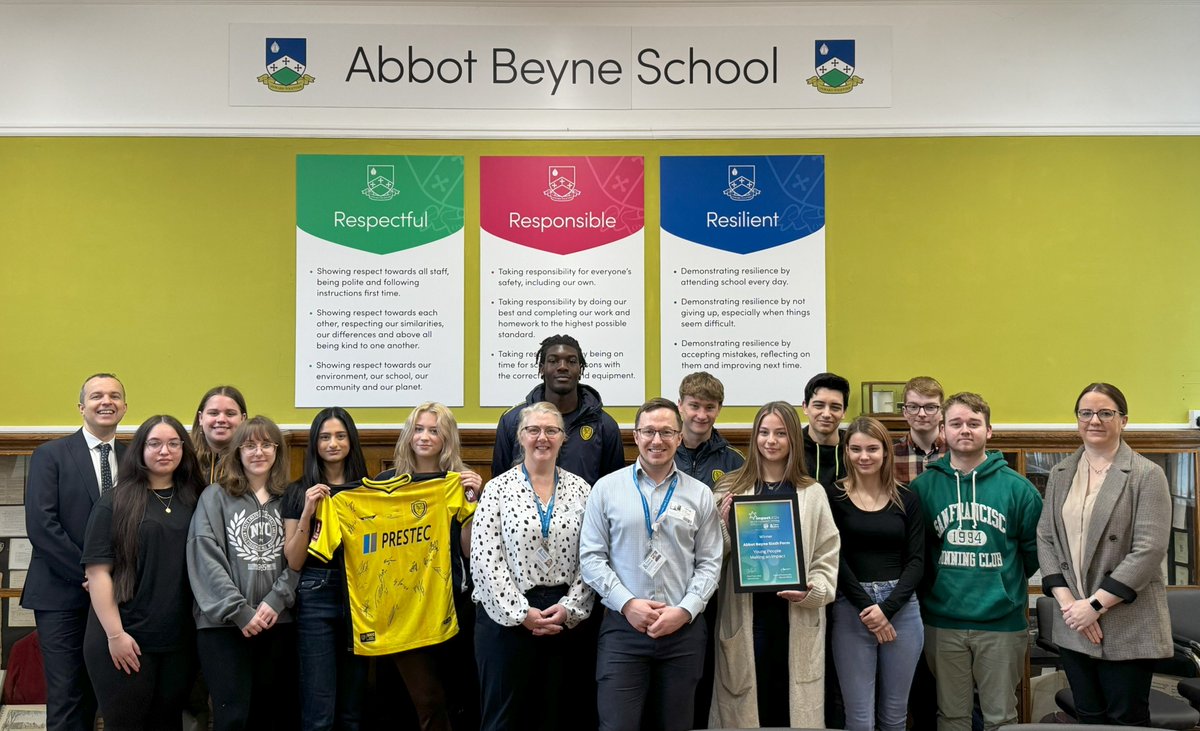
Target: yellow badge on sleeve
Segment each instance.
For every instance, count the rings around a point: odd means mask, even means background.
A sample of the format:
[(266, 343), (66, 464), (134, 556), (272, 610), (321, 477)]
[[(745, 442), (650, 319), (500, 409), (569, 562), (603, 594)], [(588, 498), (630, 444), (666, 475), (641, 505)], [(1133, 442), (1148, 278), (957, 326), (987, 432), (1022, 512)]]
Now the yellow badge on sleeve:
[(594, 434), (594, 429), (590, 426), (582, 426), (579, 433), (582, 440), (587, 441), (591, 439)]
[(715, 485), (725, 474), (724, 470), (717, 469), (712, 470), (712, 480)]

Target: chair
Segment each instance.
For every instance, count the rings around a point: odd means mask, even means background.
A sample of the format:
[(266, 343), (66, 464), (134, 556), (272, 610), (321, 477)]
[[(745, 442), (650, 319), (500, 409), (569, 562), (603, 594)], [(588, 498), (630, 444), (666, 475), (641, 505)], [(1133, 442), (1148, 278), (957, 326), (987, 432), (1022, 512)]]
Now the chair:
[[(1200, 632), (1200, 591), (1195, 590), (1169, 591), (1167, 595), (1175, 644), (1175, 656), (1161, 660), (1156, 666), (1155, 672), (1186, 677), (1200, 677), (1200, 659), (1190, 643), (1179, 634), (1180, 630), (1191, 631), (1194, 624)], [(1191, 705), (1156, 690), (1151, 690), (1150, 697), (1151, 728), (1192, 729), (1200, 722), (1200, 712)], [(1055, 654), (1061, 654), (1052, 637), (1053, 620), (1059, 612), (1057, 601), (1050, 597), (1042, 596), (1036, 600), (1036, 614), (1038, 622), (1038, 632), (1035, 642), (1041, 648)], [(1059, 708), (1074, 718), (1076, 717), (1074, 698), (1069, 687), (1055, 694), (1055, 701)], [(1079, 728), (1100, 729), (1105, 727), (1092, 725)], [(1065, 725), (1056, 725), (1057, 729), (1071, 728)]]

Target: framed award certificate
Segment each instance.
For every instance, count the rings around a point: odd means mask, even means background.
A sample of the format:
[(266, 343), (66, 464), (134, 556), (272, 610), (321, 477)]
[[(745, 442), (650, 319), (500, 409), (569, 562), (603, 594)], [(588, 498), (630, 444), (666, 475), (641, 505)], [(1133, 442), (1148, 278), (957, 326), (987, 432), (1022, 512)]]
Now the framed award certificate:
[(735, 592), (775, 592), (783, 590), (805, 590), (807, 586), (802, 550), (797, 499), (793, 496), (781, 497), (769, 497), (758, 495), (734, 496), (731, 508), (730, 523), (732, 533)]

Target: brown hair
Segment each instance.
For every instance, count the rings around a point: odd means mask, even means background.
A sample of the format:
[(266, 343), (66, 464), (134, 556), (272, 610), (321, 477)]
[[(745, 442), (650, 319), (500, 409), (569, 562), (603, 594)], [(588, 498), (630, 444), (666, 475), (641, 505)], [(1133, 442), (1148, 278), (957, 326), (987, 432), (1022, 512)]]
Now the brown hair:
[(943, 405), (943, 424), (951, 407), (955, 405), (961, 405), (966, 407), (973, 412), (983, 414), (986, 426), (990, 426), (990, 408), (986, 401), (978, 394), (970, 392), (959, 392), (949, 397)]
[(1096, 392), (1106, 396), (1113, 400), (1117, 407), (1120, 416), (1128, 416), (1128, 408), (1126, 399), (1123, 393), (1114, 385), (1104, 382), (1094, 382), (1085, 387), (1078, 396), (1075, 405), (1076, 412), (1082, 399), (1087, 393)]
[(939, 382), (932, 377), (924, 376), (910, 378), (906, 383), (902, 395), (906, 396), (908, 392), (912, 391), (926, 397), (936, 397), (940, 403), (946, 397), (943, 388)]
[(270, 442), (276, 444), (275, 459), (267, 478), (266, 486), (269, 494), (277, 496), (284, 494), (288, 481), (287, 443), (278, 426), (269, 418), (260, 415), (242, 422), (236, 429), (228, 447), (222, 454), (220, 462), (222, 477), (220, 484), (230, 496), (239, 497), (250, 491), (250, 483), (241, 458), (241, 446), (250, 441)]
[(689, 374), (681, 380), (679, 391), (679, 402), (690, 396), (701, 400), (714, 401), (719, 405), (723, 405), (724, 395), (724, 388), (722, 382), (710, 373), (702, 371)]
[(717, 485), (717, 489), (734, 495), (752, 493), (756, 485), (762, 480), (761, 459), (756, 442), (758, 432), (765, 417), (770, 414), (776, 414), (783, 422), (788, 434), (789, 450), (785, 471), (785, 480), (789, 481), (798, 491), (816, 483), (807, 473), (804, 457), (803, 440), (799, 417), (794, 406), (785, 401), (772, 401), (760, 408), (754, 419), (746, 462), (742, 467), (724, 476)]
[[(860, 416), (852, 421), (846, 431), (844, 444), (848, 445), (851, 437), (857, 433), (880, 442), (883, 446), (884, 456), (880, 471), (880, 478), (890, 502), (903, 510), (903, 503), (900, 493), (900, 486), (894, 477), (894, 451), (890, 435), (886, 427), (877, 419), (867, 416)], [(848, 475), (837, 483), (845, 497), (858, 488), (859, 477), (858, 468), (854, 460), (847, 458)]]

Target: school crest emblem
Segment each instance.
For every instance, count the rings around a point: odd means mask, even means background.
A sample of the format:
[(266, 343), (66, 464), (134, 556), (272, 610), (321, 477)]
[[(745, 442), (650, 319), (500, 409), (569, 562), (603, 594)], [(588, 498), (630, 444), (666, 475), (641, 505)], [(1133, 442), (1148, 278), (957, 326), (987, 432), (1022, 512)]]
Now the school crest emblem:
[(257, 80), (267, 86), (269, 90), (276, 92), (300, 92), (309, 84), (314, 82), (315, 78), (305, 73), (307, 53), (305, 38), (266, 38), (266, 50), (265, 65), (267, 73), (259, 76)]
[(583, 193), (576, 187), (576, 166), (549, 166), (548, 171), (548, 188), (542, 192), (554, 202), (569, 202)]
[(415, 518), (420, 519), (426, 515), (428, 508), (427, 502), (423, 500), (417, 500), (412, 502), (410, 508)]
[(593, 437), (594, 433), (594, 429), (590, 426), (582, 426), (579, 432), (580, 437), (584, 441), (589, 441)]
[(366, 171), (367, 185), (360, 193), (374, 201), (388, 201), (401, 193), (395, 186), (395, 165), (368, 165)]
[(722, 470), (718, 469), (714, 469), (711, 474), (712, 480), (715, 485), (726, 473)]
[(816, 75), (807, 79), (807, 83), (821, 93), (830, 94), (839, 94), (848, 93), (864, 81), (861, 77), (854, 75), (855, 65), (855, 40), (815, 40), (815, 69)]
[(730, 165), (728, 169), (728, 187), (722, 192), (732, 200), (742, 202), (752, 200), (762, 192), (756, 186), (754, 165)]

